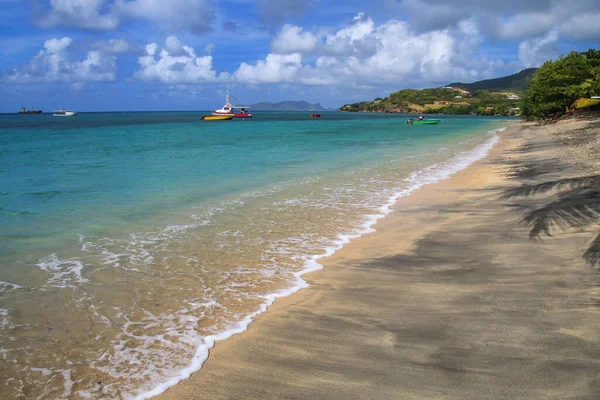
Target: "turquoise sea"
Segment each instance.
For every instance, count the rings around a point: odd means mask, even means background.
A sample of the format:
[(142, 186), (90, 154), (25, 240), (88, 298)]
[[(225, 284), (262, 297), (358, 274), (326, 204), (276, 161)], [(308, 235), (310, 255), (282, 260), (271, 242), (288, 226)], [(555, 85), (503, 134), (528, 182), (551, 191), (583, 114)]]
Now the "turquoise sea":
[(263, 311), (276, 298), (306, 286), (301, 273), (320, 267), (317, 260), (371, 229), (376, 220), (387, 214), (394, 200), (421, 186), (442, 179), (484, 156), (496, 139), (495, 132), (510, 123), (504, 118), (441, 116), (442, 124), (426, 126), (406, 125), (407, 115), (325, 112), (320, 119), (309, 118), (308, 112), (255, 112), (253, 119), (216, 122), (200, 121), (201, 112), (82, 113), (72, 118), (55, 118), (50, 115), (0, 115), (0, 375), (7, 378), (0, 388), (0, 398), (143, 398), (163, 390), (200, 367), (214, 341), (245, 330), (254, 315)]

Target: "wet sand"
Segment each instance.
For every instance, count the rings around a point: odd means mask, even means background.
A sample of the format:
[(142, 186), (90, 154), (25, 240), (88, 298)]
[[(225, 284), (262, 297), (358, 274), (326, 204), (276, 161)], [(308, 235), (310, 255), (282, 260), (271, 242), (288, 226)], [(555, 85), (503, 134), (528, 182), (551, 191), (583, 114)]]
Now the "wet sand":
[(471, 399), (557, 398), (597, 399), (600, 392), (600, 274), (582, 258), (597, 233), (597, 220), (575, 227), (551, 230), (553, 236), (529, 239), (530, 227), (520, 222), (532, 209), (546, 204), (559, 194), (555, 191), (544, 195), (504, 198), (507, 191), (523, 184), (534, 184), (600, 172), (597, 137), (599, 120), (576, 120), (543, 127), (520, 124), (505, 131), (489, 156), (444, 181), (421, 188), (410, 196), (399, 199), (392, 214), (377, 223), (376, 232), (360, 237), (323, 262), (325, 269), (303, 276), (312, 286), (279, 301), (257, 318), (246, 332), (216, 344), (203, 368), (156, 399), (423, 399), (442, 398)]

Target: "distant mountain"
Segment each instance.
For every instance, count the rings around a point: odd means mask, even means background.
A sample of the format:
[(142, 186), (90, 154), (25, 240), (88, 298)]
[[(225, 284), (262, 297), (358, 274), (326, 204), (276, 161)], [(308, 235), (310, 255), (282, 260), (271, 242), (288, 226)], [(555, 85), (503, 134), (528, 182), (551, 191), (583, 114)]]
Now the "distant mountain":
[(278, 103), (262, 102), (257, 103), (250, 106), (253, 111), (326, 111), (319, 103), (311, 104), (305, 101), (283, 101)]
[(537, 71), (537, 68), (530, 68), (521, 71), (515, 74), (499, 78), (483, 80), (471, 83), (466, 83), (458, 82), (452, 83), (446, 86), (456, 87), (471, 91), (480, 90), (487, 90), (491, 92), (511, 92), (524, 93), (528, 85), (531, 81), (535, 72)]

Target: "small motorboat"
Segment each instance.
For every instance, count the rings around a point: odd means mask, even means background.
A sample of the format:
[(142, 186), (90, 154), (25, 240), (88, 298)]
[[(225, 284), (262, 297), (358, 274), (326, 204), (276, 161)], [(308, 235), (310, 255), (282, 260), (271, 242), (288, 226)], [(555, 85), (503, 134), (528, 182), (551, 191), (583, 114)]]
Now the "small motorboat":
[[(220, 109), (212, 111), (212, 116), (229, 116), (239, 118), (249, 118), (253, 115), (247, 110), (251, 107), (245, 106), (236, 106), (232, 105), (231, 101), (231, 97), (229, 91), (227, 91), (226, 96), (226, 102), (224, 106)], [(235, 109), (239, 109), (239, 112), (236, 112)]]
[(417, 119), (411, 118), (406, 121), (407, 124), (426, 125), (436, 124), (440, 122), (442, 120), (436, 119), (424, 119), (424, 117), (420, 117)]
[(78, 113), (70, 110), (64, 109), (62, 110), (55, 110), (53, 114), (54, 117), (70, 117), (78, 115), (76, 114)]
[[(237, 118), (251, 118), (252, 116), (252, 115), (247, 109), (250, 107), (239, 107), (240, 108), (240, 111), (236, 113), (235, 113), (234, 117)], [(234, 108), (238, 108), (238, 107), (234, 107)]]
[(232, 115), (206, 115), (200, 118), (201, 120), (210, 121), (217, 121), (228, 120), (232, 120), (234, 116)]
[(421, 125), (428, 125), (437, 124), (442, 121), (441, 120), (431, 119), (425, 119), (421, 120), (416, 120), (412, 122), (412, 124)]
[(317, 113), (314, 113), (310, 114), (311, 119), (312, 118), (316, 118), (321, 117), (321, 114)]

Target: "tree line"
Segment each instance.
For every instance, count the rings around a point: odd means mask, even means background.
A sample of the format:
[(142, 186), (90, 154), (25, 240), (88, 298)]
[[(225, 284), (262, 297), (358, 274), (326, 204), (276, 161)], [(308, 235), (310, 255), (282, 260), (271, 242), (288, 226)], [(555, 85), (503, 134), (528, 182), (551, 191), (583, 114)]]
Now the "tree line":
[[(600, 96), (600, 51), (593, 49), (583, 52), (572, 52), (554, 61), (546, 61), (536, 72), (525, 93), (522, 103), (522, 117), (528, 120), (535, 120), (555, 117), (564, 112), (570, 113), (577, 105), (576, 100), (581, 99), (588, 99), (594, 96)], [(600, 100), (596, 101), (579, 102), (591, 109), (600, 109)]]

